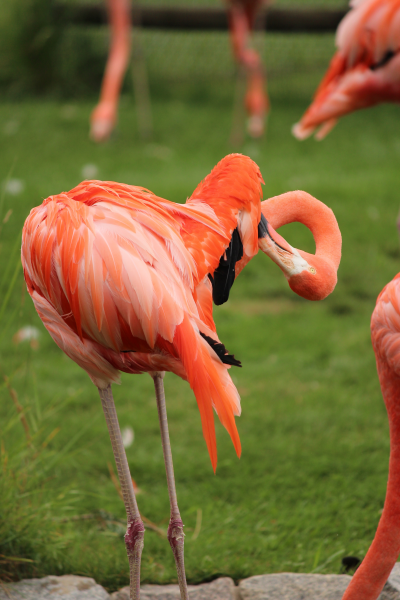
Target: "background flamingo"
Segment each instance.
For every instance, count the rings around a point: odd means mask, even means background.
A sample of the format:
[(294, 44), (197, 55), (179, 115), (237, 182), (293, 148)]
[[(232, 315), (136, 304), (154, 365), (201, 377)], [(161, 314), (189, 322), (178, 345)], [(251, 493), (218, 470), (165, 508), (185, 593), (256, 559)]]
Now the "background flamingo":
[(129, 0), (107, 0), (107, 5), (111, 29), (111, 45), (102, 84), (99, 103), (92, 112), (90, 136), (94, 141), (99, 142), (107, 140), (114, 129), (117, 119), (118, 101), (123, 80), (128, 64), (131, 47), (131, 31), (130, 8)]
[(376, 357), (377, 368), (383, 396), (388, 414), (390, 435), (390, 451), (389, 472), (386, 497), (384, 506), (375, 537), (363, 561), (353, 577), (351, 582), (344, 595), (342, 600), (376, 600), (380, 593), (400, 553), (400, 528), (399, 524), (400, 502), (400, 273), (381, 291), (371, 320), (371, 330), (372, 342)]
[(396, 0), (353, 0), (349, 3), (352, 9), (341, 22), (337, 30), (336, 43), (338, 50), (334, 56), (327, 72), (315, 94), (314, 100), (301, 119), (293, 128), (293, 134), (299, 139), (306, 139), (317, 127), (321, 126), (315, 137), (320, 140), (324, 138), (334, 126), (338, 118), (355, 110), (369, 107), (382, 102), (400, 102), (400, 2)]
[[(341, 238), (335, 217), (330, 209), (304, 192), (294, 192), (260, 203), (262, 174), (250, 158), (231, 154), (221, 161), (197, 188), (185, 205), (178, 205), (158, 197), (143, 188), (110, 182), (86, 181), (69, 192), (47, 198), (42, 205), (32, 210), (23, 229), (22, 260), (27, 287), (40, 317), (57, 345), (85, 370), (98, 388), (109, 431), (127, 514), (128, 526), (125, 540), (130, 564), (131, 598), (139, 599), (141, 554), (143, 546), (144, 528), (138, 509), (123, 445), (110, 385), (119, 381), (119, 371), (134, 373), (148, 372), (154, 379), (171, 509), (168, 538), (174, 554), (182, 598), (188, 599), (183, 554), (183, 525), (177, 504), (163, 385), (164, 371), (171, 371), (188, 381), (194, 391), (200, 412), (204, 434), (214, 471), (217, 461), (213, 407), (230, 435), (239, 457), (241, 451), (234, 416), (240, 414), (240, 398), (228, 372), (231, 365), (241, 366), (239, 361), (228, 353), (218, 338), (212, 315), (212, 300), (217, 304), (225, 302), (236, 276), (260, 249), (281, 267), (293, 291), (310, 300), (323, 299), (334, 289), (341, 251)], [(293, 220), (303, 221), (313, 232), (317, 254), (313, 255), (293, 249), (273, 228)]]
[(231, 42), (235, 59), (244, 70), (247, 78), (247, 89), (245, 97), (245, 105), (249, 118), (247, 127), (250, 135), (254, 137), (259, 137), (264, 133), (265, 120), (269, 107), (269, 100), (266, 91), (266, 81), (264, 69), (259, 55), (250, 45), (250, 36), (253, 31), (257, 12), (263, 4), (265, 0), (228, 0), (228, 14)]
[[(131, 31), (130, 4), (128, 0), (107, 0), (111, 32), (111, 45), (101, 88), (100, 99), (91, 116), (91, 124), (90, 137), (98, 143), (108, 139), (116, 125), (119, 96), (124, 76), (128, 65), (131, 48)], [(245, 70), (247, 81), (247, 89), (245, 97), (245, 106), (249, 116), (248, 131), (254, 138), (263, 135), (265, 117), (269, 107), (269, 101), (265, 89), (265, 75), (259, 54), (254, 49), (250, 48), (250, 35), (253, 30), (257, 12), (265, 0), (229, 0), (228, 9), (229, 22), (233, 52), (237, 61)], [(148, 138), (151, 128), (148, 101), (142, 98), (140, 102), (142, 117), (148, 122), (144, 128), (144, 136)], [(143, 88), (143, 81), (136, 81), (137, 96), (148, 96), (147, 92)], [(143, 75), (138, 72), (136, 78), (143, 80)]]

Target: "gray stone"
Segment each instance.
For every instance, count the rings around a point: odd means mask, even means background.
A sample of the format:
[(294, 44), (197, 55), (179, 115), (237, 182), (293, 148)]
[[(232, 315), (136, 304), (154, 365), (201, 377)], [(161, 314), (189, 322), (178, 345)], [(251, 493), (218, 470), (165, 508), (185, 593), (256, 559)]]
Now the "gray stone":
[[(240, 582), (239, 591), (241, 600), (340, 600), (351, 580), (349, 575), (329, 575), (309, 574), (279, 573), (281, 574), (262, 575), (249, 578)], [(378, 600), (400, 600), (400, 563), (392, 572)]]
[(388, 579), (388, 582), (392, 588), (399, 592), (400, 592), (400, 563), (396, 563)]
[[(197, 585), (189, 585), (188, 588), (190, 600), (235, 600), (236, 596), (236, 588), (232, 579), (226, 577), (222, 577), (209, 583), (205, 583)], [(168, 585), (145, 585), (141, 586), (141, 591), (140, 596), (141, 600), (180, 600), (179, 586), (176, 584)], [(129, 587), (124, 587), (111, 595), (111, 600), (129, 600)]]
[(63, 576), (50, 576), (39, 579), (29, 579), (23, 580), (17, 583), (3, 584), (0, 587), (0, 600), (110, 600), (110, 596), (106, 590), (91, 578), (69, 575)]
[[(233, 579), (222, 577), (209, 583), (188, 586), (190, 600), (340, 600), (351, 579), (349, 575), (332, 575), (280, 573), (250, 577), (241, 581), (239, 587), (234, 586)], [(40, 579), (23, 580), (17, 583), (0, 584), (0, 600), (129, 600), (129, 587), (123, 588), (110, 596), (105, 589), (90, 578), (71, 575), (58, 576), (50, 576)], [(180, 600), (179, 585), (142, 585), (141, 590), (141, 600)], [(396, 563), (378, 600), (400, 600), (400, 563)]]
[(309, 574), (282, 573), (278, 574), (264, 575), (251, 577), (240, 582), (239, 587), (240, 596), (242, 600), (340, 600), (351, 579), (349, 575), (329, 575)]
[(394, 588), (392, 586), (389, 582), (387, 582), (384, 587), (382, 592), (379, 597), (378, 600), (400, 600), (400, 592)]

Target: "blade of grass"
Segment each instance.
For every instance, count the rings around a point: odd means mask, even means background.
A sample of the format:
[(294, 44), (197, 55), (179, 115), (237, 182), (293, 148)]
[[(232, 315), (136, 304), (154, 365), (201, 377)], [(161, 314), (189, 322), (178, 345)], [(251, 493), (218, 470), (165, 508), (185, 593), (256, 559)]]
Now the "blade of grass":
[(7, 556), (0, 554), (0, 558), (8, 561), (23, 562), (27, 562), (31, 563), (35, 562), (34, 560), (25, 558), (17, 557)]
[(24, 412), (24, 410), (19, 401), (18, 398), (17, 392), (12, 388), (10, 384), (7, 376), (3, 376), (10, 396), (13, 402), (20, 417), (21, 422), (25, 431), (26, 438), (29, 445), (31, 442), (31, 437), (29, 427)]
[[(17, 278), (19, 272), (22, 267), (22, 266), (20, 261), (18, 257), (18, 261), (15, 267), (13, 275), (9, 285), (0, 310), (0, 322), (2, 318), (6, 308)], [(0, 336), (1, 340), (2, 336)], [(4, 331), (3, 334), (4, 336)]]
[(19, 305), (17, 304), (16, 304), (12, 312), (7, 318), (7, 322), (2, 324), (2, 331), (0, 335), (0, 341), (2, 340), (5, 335), (9, 330), (14, 321), (15, 318), (20, 309)]
[(77, 435), (72, 437), (68, 443), (64, 446), (62, 450), (57, 453), (53, 460), (48, 461), (43, 470), (43, 473), (45, 473), (54, 467), (58, 462), (76, 443), (86, 432), (100, 417), (101, 413), (99, 413), (75, 434)]
[(333, 554), (323, 563), (318, 567), (314, 568), (311, 572), (312, 573), (317, 573), (322, 570), (331, 562), (336, 558), (345, 552), (345, 551), (346, 550), (342, 549)]
[(17, 161), (17, 157), (14, 157), (14, 159), (9, 171), (6, 177), (5, 184), (0, 194), (0, 222), (2, 215), (4, 202), (6, 191), (7, 185), (9, 181), (10, 180), (15, 167)]
[[(14, 264), (14, 259), (19, 248), (20, 248), (21, 244), (21, 232), (19, 231), (11, 250), (6, 268), (5, 268), (1, 282), (1, 289), (3, 289), (8, 277), (13, 264)], [(20, 260), (19, 256), (17, 260)]]
[(197, 512), (195, 529), (192, 536), (192, 541), (195, 541), (198, 537), (200, 533), (201, 529), (202, 521), (202, 509), (197, 509)]

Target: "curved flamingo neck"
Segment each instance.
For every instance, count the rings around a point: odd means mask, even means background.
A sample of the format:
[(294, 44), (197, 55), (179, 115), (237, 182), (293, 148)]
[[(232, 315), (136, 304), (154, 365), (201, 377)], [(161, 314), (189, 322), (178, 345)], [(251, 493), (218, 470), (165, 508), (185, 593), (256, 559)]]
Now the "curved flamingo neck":
[(332, 262), (336, 271), (340, 263), (341, 255), (341, 234), (335, 217), (331, 209), (307, 193), (302, 191), (293, 191), (277, 196), (271, 198), (262, 202), (262, 212), (275, 230), (286, 224), (294, 222), (300, 222), (310, 229), (313, 235), (316, 246), (316, 256), (326, 259)]
[(390, 433), (390, 450), (389, 473), (386, 497), (383, 512), (373, 541), (363, 561), (353, 577), (351, 582), (344, 595), (342, 600), (375, 600), (379, 595), (400, 553), (400, 377), (394, 374), (385, 361), (377, 355), (377, 367), (383, 395), (389, 417)]

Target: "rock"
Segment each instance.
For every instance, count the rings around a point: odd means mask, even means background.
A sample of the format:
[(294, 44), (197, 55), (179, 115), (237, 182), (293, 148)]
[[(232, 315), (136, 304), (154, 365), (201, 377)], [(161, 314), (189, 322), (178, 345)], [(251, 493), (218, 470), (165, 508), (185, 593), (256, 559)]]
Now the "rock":
[(50, 576), (39, 579), (28, 579), (15, 583), (0, 585), (0, 600), (110, 600), (110, 596), (106, 590), (91, 578), (69, 575), (63, 576)]
[[(227, 577), (221, 577), (209, 583), (205, 583), (197, 585), (189, 585), (188, 588), (190, 600), (236, 600), (236, 588), (232, 579)], [(140, 596), (141, 600), (180, 600), (179, 586), (176, 584), (168, 585), (145, 585), (141, 586), (141, 591)], [(111, 600), (129, 600), (129, 587), (124, 587), (111, 595)]]
[[(330, 575), (308, 574), (282, 573), (276, 574), (255, 576), (241, 581), (239, 585), (239, 592), (241, 600), (340, 600), (351, 580), (349, 575)], [(396, 564), (378, 600), (400, 600), (400, 564)]]
[(400, 600), (400, 563), (396, 563), (380, 596), (378, 600)]
[(282, 573), (278, 574), (264, 575), (251, 577), (240, 582), (239, 587), (240, 596), (242, 600), (340, 600), (351, 579), (349, 575), (329, 575), (309, 574)]
[(388, 579), (388, 581), (385, 585), (382, 592), (379, 597), (378, 600), (400, 600), (400, 592), (396, 589), (392, 587)]
[(395, 590), (399, 592), (400, 592), (400, 563), (396, 563), (392, 570), (392, 571), (388, 579), (388, 584)]
[[(340, 600), (351, 579), (349, 575), (332, 575), (280, 573), (250, 577), (240, 582), (239, 587), (235, 586), (233, 580), (227, 577), (222, 577), (209, 583), (188, 586), (190, 600)], [(0, 585), (0, 600), (129, 600), (129, 587), (124, 587), (110, 596), (105, 589), (90, 578), (71, 575), (58, 576), (50, 576), (40, 579), (29, 579), (14, 583)], [(175, 585), (141, 585), (141, 600), (180, 600), (179, 586)], [(400, 563), (396, 563), (378, 600), (400, 600)]]

